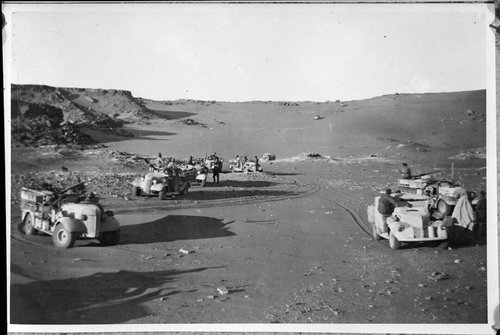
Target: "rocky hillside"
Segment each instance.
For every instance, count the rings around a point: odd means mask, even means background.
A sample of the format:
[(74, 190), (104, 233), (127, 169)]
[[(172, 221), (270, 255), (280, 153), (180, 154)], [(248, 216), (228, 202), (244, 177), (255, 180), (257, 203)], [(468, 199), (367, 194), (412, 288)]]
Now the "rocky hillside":
[(14, 144), (23, 144), (29, 146), (72, 143), (77, 144), (89, 144), (95, 142), (88, 136), (81, 132), (82, 127), (102, 130), (123, 136), (134, 136), (121, 128), (125, 123), (149, 117), (147, 110), (142, 104), (140, 99), (135, 99), (129, 91), (75, 88), (59, 88), (41, 85), (12, 85), (11, 103), (12, 139)]

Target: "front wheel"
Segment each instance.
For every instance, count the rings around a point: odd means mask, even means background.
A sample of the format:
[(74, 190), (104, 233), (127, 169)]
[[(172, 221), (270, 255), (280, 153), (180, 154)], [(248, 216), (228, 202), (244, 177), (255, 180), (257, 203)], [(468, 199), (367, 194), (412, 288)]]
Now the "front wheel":
[(71, 248), (74, 244), (76, 240), (77, 234), (69, 231), (61, 224), (59, 224), (55, 229), (52, 238), (54, 246), (58, 248)]
[(33, 223), (32, 218), (30, 213), (27, 213), (23, 221), (22, 226), (22, 232), (27, 235), (36, 235), (37, 233), (37, 231), (33, 225)]
[(381, 240), (381, 236), (378, 234), (376, 225), (374, 224), (372, 224), (372, 235), (375, 240)]
[(120, 231), (118, 230), (116, 231), (104, 232), (100, 234), (99, 238), (98, 239), (102, 245), (106, 246), (110, 246), (117, 245), (119, 241), (120, 237)]
[(392, 249), (396, 250), (400, 248), (400, 242), (391, 231), (390, 233), (389, 240), (389, 244)]

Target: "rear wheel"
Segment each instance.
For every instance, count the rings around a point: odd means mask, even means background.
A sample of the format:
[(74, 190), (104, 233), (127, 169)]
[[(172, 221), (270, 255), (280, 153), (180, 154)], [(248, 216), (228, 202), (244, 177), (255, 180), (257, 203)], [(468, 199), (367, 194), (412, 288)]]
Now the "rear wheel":
[(117, 245), (119, 241), (120, 237), (120, 231), (118, 230), (119, 231), (115, 231), (105, 232), (101, 233), (98, 239), (102, 245), (108, 246)]
[(392, 232), (390, 232), (389, 239), (389, 243), (391, 248), (395, 250), (399, 249), (401, 245), (399, 240), (396, 238)]
[(164, 200), (165, 198), (165, 191), (163, 190), (159, 192), (158, 195), (158, 196), (160, 200)]
[(69, 231), (61, 224), (59, 224), (55, 229), (52, 238), (54, 246), (60, 248), (71, 248), (74, 244), (76, 240), (77, 234)]
[(27, 213), (23, 221), (22, 226), (22, 232), (27, 235), (35, 235), (37, 234), (37, 230), (34, 228), (32, 218), (30, 213)]
[(452, 214), (452, 207), (443, 200), (441, 198), (438, 202), (436, 207), (437, 207), (438, 212), (445, 216), (448, 216)]

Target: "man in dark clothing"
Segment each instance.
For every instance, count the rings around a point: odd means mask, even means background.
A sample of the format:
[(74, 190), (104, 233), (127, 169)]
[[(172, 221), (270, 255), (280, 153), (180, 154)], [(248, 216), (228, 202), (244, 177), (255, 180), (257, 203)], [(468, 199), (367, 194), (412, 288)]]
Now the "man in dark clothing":
[(215, 183), (219, 183), (219, 174), (221, 170), (221, 165), (219, 159), (217, 158), (212, 170), (213, 174), (213, 182)]
[(392, 191), (390, 189), (386, 189), (385, 193), (380, 196), (378, 203), (378, 211), (382, 216), (382, 220), (381, 224), (379, 223), (378, 227), (377, 227), (380, 233), (387, 233), (387, 221), (386, 223), (387, 218), (391, 216), (396, 206), (396, 201), (391, 195)]
[(403, 163), (402, 166), (401, 171), (401, 175), (403, 179), (411, 179), (412, 177), (411, 171), (407, 164), (408, 163)]

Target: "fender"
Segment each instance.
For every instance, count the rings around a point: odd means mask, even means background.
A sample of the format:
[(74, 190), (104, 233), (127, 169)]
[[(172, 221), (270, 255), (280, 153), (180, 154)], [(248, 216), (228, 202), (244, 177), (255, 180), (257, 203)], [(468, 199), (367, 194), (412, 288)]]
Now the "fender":
[(136, 178), (132, 183), (133, 186), (136, 187), (141, 187), (141, 180), (138, 178)]
[(190, 182), (186, 181), (188, 182), (186, 182), (181, 186), (180, 190), (181, 192), (185, 190), (186, 189), (190, 188), (191, 186)]
[(163, 190), (164, 186), (163, 184), (152, 184), (150, 188), (150, 191), (154, 191), (159, 192)]
[(84, 223), (80, 220), (74, 218), (68, 217), (63, 217), (57, 221), (55, 227), (59, 224), (62, 224), (64, 228), (70, 232), (79, 233), (87, 233), (87, 228)]
[(100, 232), (116, 231), (120, 230), (120, 226), (118, 220), (114, 217), (110, 217), (108, 216), (101, 220), (101, 227)]
[(391, 220), (387, 220), (387, 223), (391, 231), (398, 240), (402, 240), (413, 239), (414, 237), (414, 231), (412, 227), (409, 224), (399, 221), (396, 222)]
[(458, 199), (448, 196), (442, 195), (437, 198), (436, 203), (440, 200), (441, 200), (445, 201), (448, 205), (455, 206), (457, 203)]

